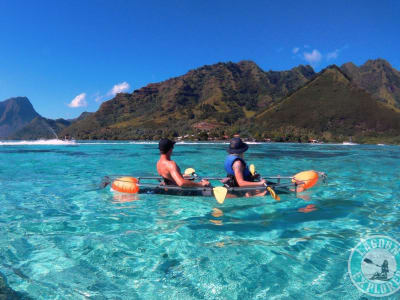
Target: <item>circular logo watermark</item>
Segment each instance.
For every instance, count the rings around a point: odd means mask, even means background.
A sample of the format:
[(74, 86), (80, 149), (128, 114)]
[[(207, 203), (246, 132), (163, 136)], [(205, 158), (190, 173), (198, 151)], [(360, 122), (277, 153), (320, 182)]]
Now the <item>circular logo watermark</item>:
[(352, 251), (348, 263), (348, 271), (353, 284), (362, 292), (371, 296), (380, 297), (391, 295), (400, 290), (400, 243), (390, 237), (377, 235), (368, 237), (360, 241)]

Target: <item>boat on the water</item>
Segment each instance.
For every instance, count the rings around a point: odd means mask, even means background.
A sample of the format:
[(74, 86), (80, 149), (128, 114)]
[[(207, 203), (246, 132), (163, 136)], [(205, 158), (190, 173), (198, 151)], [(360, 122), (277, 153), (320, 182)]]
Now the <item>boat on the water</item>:
[[(138, 181), (137, 185), (139, 189), (137, 193), (140, 194), (159, 194), (164, 195), (187, 196), (193, 196), (214, 197), (214, 186), (204, 187), (184, 187), (168, 185), (168, 186), (161, 183), (139, 182)], [(225, 187), (228, 194), (237, 197), (245, 197), (246, 194), (259, 192), (264, 190), (268, 187)], [(296, 187), (294, 183), (287, 182), (289, 183), (269, 183), (267, 186), (272, 188), (277, 194), (284, 194), (293, 193)], [(115, 192), (120, 192), (112, 188), (111, 188)]]
[[(136, 194), (154, 194), (184, 196), (194, 196), (215, 197), (221, 204), (226, 197), (247, 197), (256, 195), (265, 191), (275, 199), (279, 201), (279, 194), (283, 194), (296, 193), (312, 187), (321, 179), (324, 183), (326, 178), (325, 173), (311, 170), (298, 173), (293, 176), (284, 176), (262, 177), (267, 180), (266, 186), (246, 187), (235, 187), (225, 186), (220, 186), (196, 187), (184, 187), (172, 185), (165, 185), (161, 176), (140, 176), (136, 177), (116, 175), (110, 176), (105, 176), (102, 181), (101, 187), (105, 187), (111, 184), (111, 191), (119, 193)], [(212, 177), (201, 177), (204, 179), (214, 182), (222, 182), (226, 178)], [(189, 179), (194, 180), (200, 179), (194, 172)]]

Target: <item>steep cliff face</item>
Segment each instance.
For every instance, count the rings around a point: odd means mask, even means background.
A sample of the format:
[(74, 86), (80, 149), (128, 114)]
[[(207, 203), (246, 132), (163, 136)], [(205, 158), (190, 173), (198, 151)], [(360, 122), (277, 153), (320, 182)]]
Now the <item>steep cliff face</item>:
[(29, 100), (25, 97), (14, 97), (16, 98), (11, 98), (4, 101), (0, 102), (0, 138), (6, 138), (10, 135), (23, 127), (30, 122), (36, 117), (40, 116), (35, 110)]
[(369, 60), (364, 64), (358, 67), (352, 63), (347, 63), (341, 66), (342, 71), (351, 78), (353, 82), (370, 93), (377, 99), (395, 108), (400, 109), (400, 72), (392, 67), (389, 62), (383, 59), (378, 59), (374, 60)]
[(275, 132), (278, 136), (286, 136), (293, 140), (309, 136), (321, 137), (325, 136), (329, 141), (336, 136), (339, 140), (349, 136), (356, 136), (360, 142), (367, 137), (384, 136), (397, 136), (400, 132), (400, 113), (377, 100), (369, 93), (358, 86), (336, 66), (331, 66), (324, 70), (307, 84), (272, 108), (256, 115), (254, 123), (258, 127), (251, 130), (255, 131), (268, 132), (269, 136)]

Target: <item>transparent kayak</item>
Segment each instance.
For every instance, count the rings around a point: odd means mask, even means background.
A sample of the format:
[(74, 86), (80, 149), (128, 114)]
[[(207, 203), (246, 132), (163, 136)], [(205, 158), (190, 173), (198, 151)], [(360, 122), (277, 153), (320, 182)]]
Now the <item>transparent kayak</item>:
[[(160, 177), (135, 177), (135, 186), (137, 187), (133, 193), (142, 194), (159, 194), (164, 195), (187, 196), (193, 196), (214, 197), (214, 190), (217, 186), (221, 186), (221, 184), (217, 185), (212, 185), (208, 187), (183, 187), (172, 185), (165, 185)], [(268, 187), (272, 188), (276, 194), (287, 194), (296, 192), (297, 184), (287, 180), (284, 182), (280, 182), (281, 178), (279, 178), (279, 182), (274, 182), (268, 181), (267, 186), (251, 187), (231, 187), (224, 185), (227, 191), (228, 195), (236, 197), (243, 197), (260, 193), (266, 191)], [(108, 184), (117, 182), (129, 185), (132, 183), (128, 180), (134, 177), (111, 176), (107, 176), (103, 178), (102, 184), (104, 188)], [(204, 178), (212, 181), (218, 181), (223, 178)], [(122, 192), (112, 188), (112, 184), (111, 190), (115, 192)]]
[[(188, 196), (196, 196), (213, 197), (214, 195), (213, 191), (214, 187), (213, 186), (207, 187), (184, 187), (165, 185), (161, 184), (143, 183), (139, 182), (137, 185), (139, 186), (138, 194), (161, 194), (165, 195)], [(266, 187), (226, 187), (228, 194), (233, 195), (237, 197), (243, 197), (250, 194), (260, 193), (266, 191)], [(281, 184), (271, 183), (267, 185), (273, 189), (278, 194), (285, 194), (295, 192), (295, 185), (291, 183)]]

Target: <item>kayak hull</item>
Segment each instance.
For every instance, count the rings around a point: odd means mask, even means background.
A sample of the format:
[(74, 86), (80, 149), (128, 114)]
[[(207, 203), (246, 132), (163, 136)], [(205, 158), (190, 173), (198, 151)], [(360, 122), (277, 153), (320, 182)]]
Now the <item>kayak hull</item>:
[[(190, 187), (168, 186), (162, 185), (144, 184), (138, 183), (139, 189), (138, 194), (156, 194), (163, 195), (186, 196), (209, 197), (214, 197), (213, 187)], [(245, 197), (250, 194), (254, 194), (264, 192), (266, 188), (264, 187), (232, 187), (234, 188), (227, 187), (228, 195), (236, 197)], [(289, 189), (295, 185), (284, 185), (272, 184), (268, 186), (273, 188), (276, 194), (287, 194), (293, 192), (293, 190)]]
[[(109, 176), (105, 176), (100, 186), (104, 187), (111, 183), (111, 190), (123, 194), (153, 194), (162, 195), (185, 196), (210, 197), (215, 197), (214, 190), (217, 194), (219, 192), (215, 188), (222, 188), (221, 186), (197, 187), (183, 187), (171, 185), (165, 185), (160, 177), (139, 177), (119, 176), (115, 175), (110, 178)], [(222, 187), (227, 189), (227, 197), (246, 197), (259, 195), (267, 190), (266, 196), (270, 194), (269, 190), (272, 188), (271, 192), (275, 194), (286, 194), (300, 192), (301, 185), (298, 184), (297, 181), (293, 182), (290, 180), (294, 177), (269, 177), (274, 179), (278, 182), (272, 182), (268, 180), (268, 186), (246, 187)], [(220, 178), (208, 178), (211, 180), (220, 181)]]

